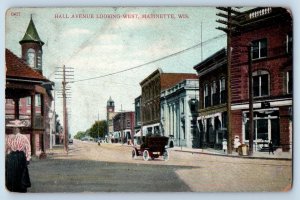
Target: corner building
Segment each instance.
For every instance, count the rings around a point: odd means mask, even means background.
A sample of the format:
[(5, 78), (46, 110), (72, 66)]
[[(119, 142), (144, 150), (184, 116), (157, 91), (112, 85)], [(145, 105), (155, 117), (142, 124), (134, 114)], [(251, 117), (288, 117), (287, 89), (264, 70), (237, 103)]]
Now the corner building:
[[(241, 137), (241, 143), (249, 143), (249, 133), (248, 129), (249, 125), (249, 86), (248, 71), (249, 63), (252, 62), (253, 102), (254, 138), (254, 151), (260, 151), (263, 145), (271, 140), (276, 148), (280, 148), (284, 151), (290, 151), (292, 143), (292, 132), (293, 78), (293, 66), (292, 59), (293, 47), (292, 20), (291, 13), (287, 10), (283, 8), (264, 8), (260, 7), (242, 13), (236, 18), (239, 25), (233, 33), (231, 38), (232, 42), (231, 87), (231, 99), (232, 135)], [(252, 43), (251, 56), (251, 61), (248, 60), (248, 53), (247, 46)]]

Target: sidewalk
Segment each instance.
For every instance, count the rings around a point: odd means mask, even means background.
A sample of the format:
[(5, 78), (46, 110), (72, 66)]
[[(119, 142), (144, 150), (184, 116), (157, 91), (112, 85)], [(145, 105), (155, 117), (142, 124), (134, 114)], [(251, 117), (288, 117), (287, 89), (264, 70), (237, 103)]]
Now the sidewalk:
[(168, 150), (175, 151), (190, 153), (205, 154), (209, 155), (222, 156), (233, 157), (251, 159), (265, 159), (284, 160), (292, 160), (292, 152), (283, 152), (280, 150), (278, 150), (274, 151), (274, 156), (272, 153), (270, 154), (267, 152), (263, 152), (255, 151), (252, 156), (242, 156), (237, 153), (238, 152), (233, 151), (232, 154), (227, 154), (227, 151), (225, 154), (223, 150), (217, 150), (208, 148), (206, 149), (196, 149), (184, 147), (173, 147)]

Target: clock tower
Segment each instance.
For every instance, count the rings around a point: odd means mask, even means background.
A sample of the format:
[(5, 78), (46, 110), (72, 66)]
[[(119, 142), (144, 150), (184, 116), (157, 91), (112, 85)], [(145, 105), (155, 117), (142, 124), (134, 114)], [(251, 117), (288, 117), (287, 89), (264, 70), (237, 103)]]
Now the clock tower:
[(37, 31), (31, 15), (31, 18), (23, 39), (19, 42), (21, 46), (22, 50), (22, 58), (27, 64), (29, 66), (35, 70), (42, 74), (42, 53), (43, 55), (42, 47), (44, 43), (40, 38)]
[(115, 112), (115, 107), (114, 102), (111, 97), (110, 97), (108, 101), (107, 102), (107, 120), (108, 130), (108, 134), (106, 135), (112, 136), (113, 132), (113, 120), (112, 120), (116, 113)]

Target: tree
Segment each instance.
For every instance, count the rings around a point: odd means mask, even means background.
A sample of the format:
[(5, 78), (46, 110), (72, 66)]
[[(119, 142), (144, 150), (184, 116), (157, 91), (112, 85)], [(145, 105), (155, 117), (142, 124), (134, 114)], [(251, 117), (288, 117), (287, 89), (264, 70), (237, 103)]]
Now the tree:
[(78, 131), (74, 137), (76, 139), (81, 139), (82, 137), (86, 136), (86, 133), (83, 131)]
[(98, 121), (95, 121), (95, 122), (89, 130), (89, 135), (94, 138), (98, 138), (98, 136), (100, 137), (104, 137), (106, 132), (107, 132), (107, 124), (106, 120), (102, 120)]

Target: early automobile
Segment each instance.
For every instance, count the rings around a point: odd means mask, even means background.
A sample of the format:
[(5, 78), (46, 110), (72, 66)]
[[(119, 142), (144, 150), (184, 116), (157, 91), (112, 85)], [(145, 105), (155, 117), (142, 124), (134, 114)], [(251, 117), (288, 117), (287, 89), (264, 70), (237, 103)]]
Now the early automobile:
[(144, 136), (142, 139), (143, 142), (142, 143), (139, 148), (137, 145), (133, 146), (132, 154), (132, 158), (136, 160), (137, 156), (142, 156), (145, 161), (152, 159), (152, 160), (159, 157), (160, 156), (162, 156), (163, 160), (167, 161), (169, 158), (169, 152), (167, 149), (168, 139), (170, 138), (163, 136)]

